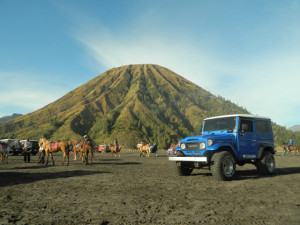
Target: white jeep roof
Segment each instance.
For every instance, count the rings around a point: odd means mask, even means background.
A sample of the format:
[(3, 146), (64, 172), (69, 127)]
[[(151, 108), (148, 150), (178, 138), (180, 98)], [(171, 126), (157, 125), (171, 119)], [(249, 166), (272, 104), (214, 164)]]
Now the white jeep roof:
[(266, 119), (270, 119), (270, 118), (262, 116), (249, 114), (232, 114), (230, 115), (224, 115), (212, 117), (204, 119), (205, 120), (207, 120), (219, 118), (234, 117), (244, 117), (253, 118)]

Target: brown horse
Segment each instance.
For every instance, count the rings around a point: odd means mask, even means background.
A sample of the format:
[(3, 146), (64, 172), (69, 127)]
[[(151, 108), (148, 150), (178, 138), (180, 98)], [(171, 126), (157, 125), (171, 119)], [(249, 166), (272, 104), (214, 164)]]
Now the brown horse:
[(92, 143), (90, 142), (92, 141), (87, 141), (83, 146), (82, 151), (83, 149), (83, 156), (82, 156), (83, 158), (82, 159), (86, 166), (88, 163), (88, 154), (90, 154), (90, 165), (92, 165), (92, 160), (94, 156), (93, 147)]
[(83, 159), (83, 154), (84, 154), (82, 149), (82, 145), (83, 143), (81, 140), (79, 144), (78, 145), (76, 141), (71, 139), (70, 141), (69, 139), (69, 145), (72, 146), (72, 149), (74, 153), (74, 160), (77, 160), (77, 153), (80, 152), (81, 152), (80, 157), (80, 159), (84, 160)]
[(141, 144), (137, 144), (137, 147), (140, 152), (140, 158), (143, 154), (144, 157), (144, 153), (146, 153), (148, 158), (150, 155), (150, 151), (149, 144), (145, 145)]
[(117, 149), (116, 148), (115, 146), (109, 146), (109, 149), (111, 153), (112, 158), (114, 153), (116, 158), (117, 153), (119, 153), (119, 157), (120, 157), (120, 153), (121, 149), (125, 146), (122, 145), (119, 145)]
[(283, 155), (287, 155), (291, 154), (292, 151), (295, 151), (295, 155), (298, 153), (296, 152), (300, 153), (300, 146), (289, 146), (289, 147), (285, 144), (282, 145), (283, 151)]
[(289, 146), (288, 150), (291, 151), (289, 152), (295, 151), (295, 155), (298, 153), (300, 153), (300, 146)]
[(46, 165), (48, 165), (48, 159), (50, 154), (52, 159), (53, 164), (54, 166), (53, 152), (63, 151), (63, 158), (62, 165), (64, 165), (64, 162), (67, 157), (67, 165), (69, 165), (69, 144), (65, 142), (62, 141), (58, 142), (56, 147), (55, 148), (51, 148), (50, 141), (43, 137), (42, 136), (39, 140), (39, 146), (43, 146), (44, 147), (47, 158)]

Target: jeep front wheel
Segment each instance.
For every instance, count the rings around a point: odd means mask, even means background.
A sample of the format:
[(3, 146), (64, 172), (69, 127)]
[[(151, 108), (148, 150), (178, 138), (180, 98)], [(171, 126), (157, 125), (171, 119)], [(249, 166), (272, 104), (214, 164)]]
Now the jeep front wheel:
[(272, 153), (268, 151), (265, 151), (262, 156), (262, 158), (257, 161), (256, 165), (258, 173), (265, 175), (270, 175), (274, 173), (275, 169), (275, 161)]
[(193, 170), (193, 167), (191, 163), (181, 162), (176, 162), (176, 171), (179, 176), (187, 176), (191, 174)]
[(231, 153), (230, 152), (222, 151), (224, 152), (219, 152), (215, 153), (212, 157), (212, 164), (211, 169), (213, 176), (217, 178), (219, 180), (224, 180), (222, 181), (228, 180), (232, 180), (236, 170), (236, 165), (235, 160)]

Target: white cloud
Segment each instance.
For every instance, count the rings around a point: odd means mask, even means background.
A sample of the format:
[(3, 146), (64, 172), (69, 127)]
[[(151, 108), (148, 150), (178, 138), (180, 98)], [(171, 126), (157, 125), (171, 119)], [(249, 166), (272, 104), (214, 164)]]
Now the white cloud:
[(300, 55), (296, 54), (286, 54), (282, 51), (281, 54), (269, 55), (265, 55), (260, 58), (257, 58), (257, 62), (250, 65), (229, 65), (228, 71), (230, 71), (230, 67), (235, 69), (231, 71), (232, 76), (231, 78), (238, 80), (227, 88), (225, 86), (220, 89), (220, 94), (238, 104), (243, 106), (253, 113), (268, 116), (274, 120), (277, 124), (291, 126), (296, 123), (300, 123), (298, 117), (300, 110), (300, 103), (299, 99), (300, 93), (299, 85), (300, 81), (300, 64), (299, 66)]
[(215, 59), (212, 53), (206, 49), (201, 49), (194, 43), (187, 43), (183, 40), (168, 37), (157, 36), (152, 33), (132, 34), (132, 37), (125, 34), (115, 34), (107, 28), (93, 29), (100, 30), (99, 33), (90, 30), (81, 35), (84, 32), (78, 32), (75, 36), (87, 53), (89, 55), (101, 65), (106, 66), (108, 70), (113, 67), (130, 64), (150, 63), (162, 65), (185, 77), (193, 82), (217, 95), (221, 95), (237, 104), (246, 108), (254, 114), (259, 114), (271, 117), (276, 122), (282, 125), (288, 124), (291, 125), (295, 122), (300, 122), (293, 117), (294, 111), (300, 108), (298, 101), (299, 92), (298, 85), (300, 83), (299, 76), (300, 68), (298, 65), (299, 59), (298, 55), (293, 56), (281, 55), (279, 51), (277, 57), (268, 54), (263, 54), (250, 63), (234, 64), (229, 59), (225, 61), (219, 61)]
[(193, 43), (189, 42), (184, 39), (173, 37), (155, 35), (155, 32), (147, 31), (140, 32), (131, 30), (126, 33), (121, 33), (117, 31), (113, 32), (103, 25), (95, 22), (96, 26), (91, 26), (91, 21), (89, 21), (89, 27), (78, 26), (76, 31), (74, 33), (74, 38), (79, 42), (86, 53), (96, 63), (87, 62), (91, 65), (95, 66), (94, 70), (100, 70), (103, 66), (107, 69), (124, 65), (133, 64), (157, 64), (168, 68), (194, 82), (210, 88), (213, 77), (211, 76), (201, 76), (209, 73), (215, 62), (211, 57), (210, 53), (202, 49)]
[[(33, 111), (38, 109), (54, 101), (63, 95), (66, 91), (65, 89), (56, 84), (55, 79), (51, 81), (51, 79), (43, 78), (37, 75), (21, 72), (6, 72), (0, 71), (0, 77), (2, 81), (6, 82), (1, 84), (3, 88), (0, 89), (0, 117), (6, 115), (14, 113), (25, 113)], [(53, 76), (47, 76), (50, 77), (53, 79)]]

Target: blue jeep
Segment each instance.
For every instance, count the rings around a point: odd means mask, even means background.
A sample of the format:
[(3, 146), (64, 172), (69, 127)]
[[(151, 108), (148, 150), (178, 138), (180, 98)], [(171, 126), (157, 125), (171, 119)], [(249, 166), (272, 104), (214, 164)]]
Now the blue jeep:
[(270, 119), (265, 117), (257, 116), (246, 114), (239, 114), (235, 115), (227, 115), (208, 118), (203, 121), (202, 134), (197, 136), (188, 137), (180, 141), (180, 145), (176, 149), (176, 157), (169, 157), (169, 160), (176, 162), (176, 169), (178, 174), (182, 176), (190, 175), (195, 168), (200, 169), (207, 166), (218, 180), (231, 180), (236, 172), (236, 164), (241, 166), (247, 163), (253, 164), (257, 167), (257, 171), (261, 174), (269, 175), (274, 173), (275, 169), (275, 164), (274, 155), (275, 153), (272, 128)]

